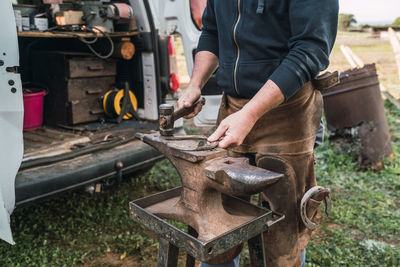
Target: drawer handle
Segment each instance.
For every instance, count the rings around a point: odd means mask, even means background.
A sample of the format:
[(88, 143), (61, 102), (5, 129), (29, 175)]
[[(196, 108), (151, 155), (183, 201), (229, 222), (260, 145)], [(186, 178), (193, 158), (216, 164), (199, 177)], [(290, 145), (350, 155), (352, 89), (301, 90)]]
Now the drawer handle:
[(103, 110), (99, 109), (97, 110), (91, 110), (90, 113), (92, 115), (97, 115), (102, 114), (105, 112)]
[(86, 93), (89, 95), (102, 93), (102, 90), (100, 89), (95, 89), (89, 90), (91, 89), (87, 90), (86, 89)]
[(91, 65), (93, 66), (89, 66), (87, 67), (89, 71), (99, 71), (104, 70), (104, 66), (100, 65)]

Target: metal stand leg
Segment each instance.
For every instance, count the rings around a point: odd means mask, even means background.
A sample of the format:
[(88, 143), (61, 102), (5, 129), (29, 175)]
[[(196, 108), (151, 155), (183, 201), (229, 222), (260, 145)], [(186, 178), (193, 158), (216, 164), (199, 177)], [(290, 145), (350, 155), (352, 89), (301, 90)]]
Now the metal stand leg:
[(170, 243), (166, 240), (160, 237), (159, 244), (158, 263), (158, 267), (177, 267), (179, 250), (177, 247)]
[(264, 256), (263, 239), (262, 234), (256, 236), (251, 239), (248, 240), (248, 244), (250, 257), (252, 267), (266, 267)]
[[(195, 267), (195, 258), (193, 257), (189, 254), (187, 254), (186, 259), (186, 267)], [(197, 232), (190, 226), (188, 226), (188, 234), (197, 238), (198, 236)]]

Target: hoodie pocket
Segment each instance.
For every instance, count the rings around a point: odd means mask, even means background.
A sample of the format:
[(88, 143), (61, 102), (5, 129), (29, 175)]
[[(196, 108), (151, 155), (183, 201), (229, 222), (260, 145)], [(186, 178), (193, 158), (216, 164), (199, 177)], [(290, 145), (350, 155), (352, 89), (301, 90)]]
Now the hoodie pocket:
[(259, 90), (266, 82), (270, 76), (280, 64), (280, 59), (275, 59), (273, 60), (264, 60), (248, 62), (240, 63), (237, 70), (237, 81), (239, 93), (244, 96), (249, 98), (255, 95)]
[(216, 77), (217, 75), (217, 83), (222, 90), (226, 92), (231, 92), (233, 89), (233, 62), (232, 64), (220, 63), (217, 72)]

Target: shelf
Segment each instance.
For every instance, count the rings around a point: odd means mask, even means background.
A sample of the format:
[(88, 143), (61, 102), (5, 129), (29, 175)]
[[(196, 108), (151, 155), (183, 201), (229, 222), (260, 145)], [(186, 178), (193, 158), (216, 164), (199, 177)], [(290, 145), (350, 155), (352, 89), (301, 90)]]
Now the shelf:
[[(87, 38), (92, 38), (97, 35), (93, 33), (75, 32), (50, 32), (30, 31), (21, 31), (23, 32), (18, 32), (18, 37), (44, 38), (76, 38), (78, 34), (80, 37)], [(139, 32), (137, 31), (133, 31), (131, 32), (119, 32), (109, 33), (107, 34), (111, 37), (129, 37), (134, 36), (139, 34)], [(100, 33), (96, 36), (102, 39), (104, 35)]]

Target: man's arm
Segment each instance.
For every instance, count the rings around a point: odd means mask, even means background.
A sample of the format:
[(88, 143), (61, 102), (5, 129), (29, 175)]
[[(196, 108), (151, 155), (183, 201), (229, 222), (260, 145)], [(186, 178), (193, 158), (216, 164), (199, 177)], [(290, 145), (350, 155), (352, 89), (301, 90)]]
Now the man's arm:
[[(194, 102), (198, 100), (201, 95), (201, 89), (209, 79), (214, 72), (218, 66), (218, 57), (214, 54), (208, 51), (201, 51), (196, 54), (194, 67), (189, 85), (185, 90), (183, 95), (179, 98), (178, 103), (178, 107), (190, 107)], [(193, 117), (198, 114), (201, 110), (202, 106), (200, 104), (195, 107), (194, 112), (185, 117), (188, 119)]]
[[(218, 33), (215, 16), (213, 5), (214, 5), (214, 0), (208, 0), (206, 8), (205, 8), (202, 20), (203, 25), (202, 29), (202, 33), (200, 37), (195, 58), (195, 62), (190, 82), (183, 95), (179, 99), (177, 104), (179, 108), (184, 107), (190, 107), (200, 97), (202, 88), (214, 72), (218, 66), (218, 56), (219, 52), (218, 43)], [(195, 107), (195, 111), (184, 118), (191, 118), (196, 115), (201, 111), (202, 106), (200, 104)]]
[(329, 61), (329, 55), (333, 47), (337, 32), (338, 0), (289, 0), (289, 16), (292, 35), (288, 42), (289, 52), (280, 65), (269, 78), (267, 82), (253, 98), (239, 111), (227, 117), (209, 139), (209, 141), (221, 140), (219, 146), (223, 148), (240, 145), (252, 128), (257, 120), (264, 114), (292, 96), (307, 82), (315, 78), (319, 72), (327, 68)]
[(289, 18), (290, 22), (291, 36), (288, 41), (289, 52), (278, 67), (269, 78), (281, 89), (287, 101), (292, 96), (309, 81), (317, 77), (319, 73), (327, 68), (329, 64), (329, 56), (335, 41), (337, 32), (338, 14), (338, 0), (289, 0)]
[[(202, 25), (202, 16), (204, 12), (207, 2), (208, 1), (200, 0), (190, 0), (191, 10), (193, 19), (196, 23), (198, 25)], [(198, 26), (200, 27), (202, 26)]]

